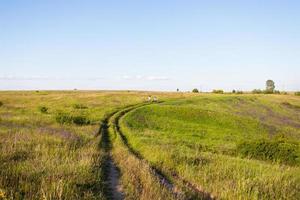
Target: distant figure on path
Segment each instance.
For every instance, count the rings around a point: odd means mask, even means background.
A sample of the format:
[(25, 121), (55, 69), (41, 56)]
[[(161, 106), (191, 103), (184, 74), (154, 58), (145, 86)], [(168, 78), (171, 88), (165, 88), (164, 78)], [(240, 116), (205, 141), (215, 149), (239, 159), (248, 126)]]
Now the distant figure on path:
[(150, 102), (151, 102), (151, 96), (148, 96), (147, 101)]

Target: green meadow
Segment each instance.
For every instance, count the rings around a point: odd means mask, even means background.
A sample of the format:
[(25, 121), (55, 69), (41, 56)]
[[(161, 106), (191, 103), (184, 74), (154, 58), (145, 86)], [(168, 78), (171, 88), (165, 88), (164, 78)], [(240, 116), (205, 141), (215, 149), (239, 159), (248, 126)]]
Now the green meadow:
[[(286, 95), (240, 94), (209, 94), (115, 91), (38, 91), (16, 92), (9, 91), (0, 93), (0, 199), (210, 199), (300, 199), (300, 97), (290, 94)], [(146, 102), (149, 95), (158, 96), (159, 102)]]
[[(206, 94), (186, 99), (167, 102), (155, 105), (151, 105), (137, 109), (127, 114), (121, 121), (121, 127), (131, 146), (153, 165), (175, 181), (179, 176), (202, 188), (217, 198), (224, 199), (300, 199), (300, 101), (299, 97), (287, 95), (216, 95)], [(178, 174), (174, 178), (173, 174)]]

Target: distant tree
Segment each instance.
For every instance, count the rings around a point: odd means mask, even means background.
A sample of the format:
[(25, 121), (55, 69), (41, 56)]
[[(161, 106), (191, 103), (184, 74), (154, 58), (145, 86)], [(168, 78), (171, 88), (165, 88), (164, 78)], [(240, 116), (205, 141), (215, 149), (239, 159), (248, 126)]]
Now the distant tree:
[(232, 93), (236, 93), (236, 89), (235, 91), (233, 88)]
[(275, 85), (274, 81), (272, 80), (267, 80), (266, 83), (266, 93), (274, 93)]
[(194, 93), (199, 93), (199, 90), (196, 88), (191, 91)]
[(223, 94), (224, 92), (224, 91), (220, 89), (219, 90), (215, 90), (215, 89), (211, 92), (214, 93), (219, 94)]
[(178, 87), (176, 91), (179, 92), (179, 88)]

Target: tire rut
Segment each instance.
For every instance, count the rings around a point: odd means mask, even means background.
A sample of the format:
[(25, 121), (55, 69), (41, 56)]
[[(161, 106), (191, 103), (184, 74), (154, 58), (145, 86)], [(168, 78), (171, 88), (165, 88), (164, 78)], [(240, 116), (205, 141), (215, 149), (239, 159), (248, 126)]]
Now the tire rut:
[(125, 198), (124, 194), (122, 190), (122, 187), (119, 182), (120, 174), (118, 168), (114, 162), (110, 152), (111, 150), (111, 142), (109, 136), (108, 130), (109, 126), (108, 124), (110, 119), (117, 111), (112, 113), (103, 120), (100, 126), (99, 133), (101, 137), (100, 148), (103, 149), (104, 154), (103, 157), (104, 157), (103, 162), (103, 176), (105, 180), (104, 188), (104, 192), (108, 200), (122, 200)]

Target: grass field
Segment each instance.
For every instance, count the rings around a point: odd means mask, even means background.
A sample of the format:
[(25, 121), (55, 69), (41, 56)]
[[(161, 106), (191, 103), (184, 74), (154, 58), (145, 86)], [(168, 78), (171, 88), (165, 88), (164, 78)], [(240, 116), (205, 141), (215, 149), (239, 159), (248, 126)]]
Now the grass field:
[(281, 95), (199, 95), (201, 96), (187, 99), (168, 102), (162, 104), (149, 106), (134, 110), (121, 120), (121, 127), (131, 146), (135, 149), (147, 160), (162, 171), (172, 179), (172, 174), (177, 174), (174, 179), (180, 176), (219, 198), (224, 199), (300, 199), (300, 193), (300, 97)]
[[(254, 95), (171, 93), (124, 92), (46, 91), (33, 91), (31, 92), (0, 92), (0, 175), (0, 199), (115, 199), (119, 198), (132, 199), (194, 199), (207, 197), (195, 194), (202, 192), (209, 194), (209, 198), (228, 199), (300, 199), (300, 97), (292, 95)], [(158, 96), (163, 102), (151, 104), (145, 103), (148, 95)]]

